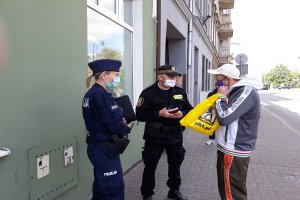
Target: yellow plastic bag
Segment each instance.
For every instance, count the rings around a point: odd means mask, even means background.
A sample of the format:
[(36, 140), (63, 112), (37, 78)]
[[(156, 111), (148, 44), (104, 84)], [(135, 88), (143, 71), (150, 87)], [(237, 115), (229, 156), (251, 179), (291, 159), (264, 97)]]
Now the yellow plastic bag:
[(181, 125), (194, 130), (201, 133), (209, 135), (212, 135), (214, 131), (218, 128), (219, 124), (216, 117), (215, 102), (221, 94), (215, 94), (200, 103), (193, 109), (183, 118), (180, 121)]

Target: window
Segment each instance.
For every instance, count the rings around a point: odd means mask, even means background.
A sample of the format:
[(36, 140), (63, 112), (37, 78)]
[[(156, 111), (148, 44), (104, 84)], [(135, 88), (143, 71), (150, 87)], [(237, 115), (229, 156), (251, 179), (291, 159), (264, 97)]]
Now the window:
[[(208, 76), (207, 79), (207, 89), (209, 92), (210, 88), (211, 76)], [(207, 70), (211, 69), (211, 63), (209, 60), (208, 63)]]
[(225, 15), (229, 15), (230, 14), (230, 10), (228, 9), (224, 9), (223, 11), (222, 9), (222, 14)]
[(91, 1), (89, 2), (93, 2), (93, 3), (104, 7), (111, 11), (111, 12), (116, 13), (116, 0), (88, 0), (88, 2)]
[(123, 1), (119, 1), (119, 8), (118, 6), (119, 14), (119, 18), (126, 23), (132, 26), (133, 24), (133, 19), (132, 12), (133, 14), (132, 4), (132, 0), (121, 0)]
[(95, 4), (98, 4), (98, 0), (88, 0), (88, 2), (91, 2)]
[(104, 8), (117, 15), (119, 19), (120, 19), (128, 24), (132, 26), (133, 25), (132, 22), (133, 22), (132, 17), (133, 10), (132, 9), (132, 0), (88, 0), (88, 2), (92, 2), (92, 3)]
[(209, 91), (210, 87), (209, 89), (211, 78), (210, 76), (207, 76), (207, 70), (210, 69), (211, 69), (211, 63), (203, 54), (202, 57), (202, 91)]
[[(209, 76), (206, 76), (205, 81), (205, 91), (208, 91), (209, 89), (208, 80), (209, 82)], [(206, 59), (205, 72), (206, 70), (206, 73), (209, 68), (209, 61), (210, 60)]]
[[(126, 94), (130, 97), (131, 101), (133, 100), (133, 47), (132, 49), (133, 41), (133, 29), (130, 25), (132, 24), (132, 1), (126, 0), (123, 1), (123, 9), (118, 11), (117, 13), (113, 13), (114, 10), (111, 9), (116, 2), (121, 5), (120, 1), (106, 1), (98, 0), (97, 2), (94, 0), (88, 0), (87, 16), (88, 20), (88, 53), (88, 63), (94, 60), (107, 58), (120, 60), (122, 63), (120, 70), (121, 83), (118, 87), (111, 90), (110, 91), (114, 97), (117, 97)], [(91, 1), (97, 6), (93, 5), (89, 6), (89, 1)], [(111, 12), (111, 14), (107, 14), (107, 7)], [(99, 4), (103, 4), (106, 8), (98, 6)], [(112, 14), (116, 14), (118, 15), (110, 15)]]
[(98, 0), (98, 4), (99, 4), (110, 10), (111, 12), (116, 13), (116, 0)]
[[(207, 34), (210, 39), (212, 39), (212, 32), (211, 34), (212, 30), (211, 32), (212, 26), (212, 20), (210, 19), (208, 19), (207, 24)], [(208, 15), (212, 16), (211, 15), (210, 11), (211, 13), (211, 7), (209, 3), (208, 5), (208, 10), (207, 15)]]
[(202, 11), (204, 19), (205, 19), (208, 14), (208, 0), (204, 0), (203, 5), (203, 11)]
[(196, 7), (199, 12), (199, 16), (202, 16), (203, 11), (202, 8), (203, 8), (202, 4), (203, 2), (202, 1), (204, 0), (196, 0), (195, 3), (196, 3)]
[(203, 90), (201, 91), (205, 91), (205, 84), (206, 80), (205, 82), (207, 76), (205, 75), (207, 74), (206, 65), (205, 61), (206, 59), (204, 55), (202, 55), (202, 84), (200, 85), (202, 85), (201, 89)]

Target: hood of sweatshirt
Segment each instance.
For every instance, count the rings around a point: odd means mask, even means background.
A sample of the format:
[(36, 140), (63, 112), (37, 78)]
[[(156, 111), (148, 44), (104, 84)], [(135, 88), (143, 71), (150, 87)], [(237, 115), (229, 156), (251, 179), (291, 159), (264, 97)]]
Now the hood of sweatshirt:
[(257, 89), (258, 90), (263, 88), (263, 84), (260, 81), (253, 77), (247, 77), (240, 79), (240, 80), (229, 88), (229, 92), (234, 88), (242, 86), (251, 86)]

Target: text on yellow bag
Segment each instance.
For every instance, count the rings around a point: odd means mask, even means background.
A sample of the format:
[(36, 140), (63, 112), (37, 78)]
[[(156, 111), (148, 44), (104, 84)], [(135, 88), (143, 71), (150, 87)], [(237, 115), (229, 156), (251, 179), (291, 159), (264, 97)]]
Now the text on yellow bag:
[(218, 128), (219, 124), (216, 117), (215, 102), (221, 94), (215, 94), (200, 103), (193, 109), (183, 118), (180, 121), (181, 125), (194, 130), (201, 133), (209, 135), (212, 135), (214, 131)]

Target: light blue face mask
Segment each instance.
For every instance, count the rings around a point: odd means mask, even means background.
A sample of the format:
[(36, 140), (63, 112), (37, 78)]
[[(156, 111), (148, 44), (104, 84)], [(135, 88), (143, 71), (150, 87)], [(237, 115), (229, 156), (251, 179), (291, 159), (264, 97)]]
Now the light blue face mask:
[(112, 78), (114, 80), (111, 82), (106, 82), (106, 86), (110, 88), (114, 88), (119, 86), (121, 80), (119, 76)]

